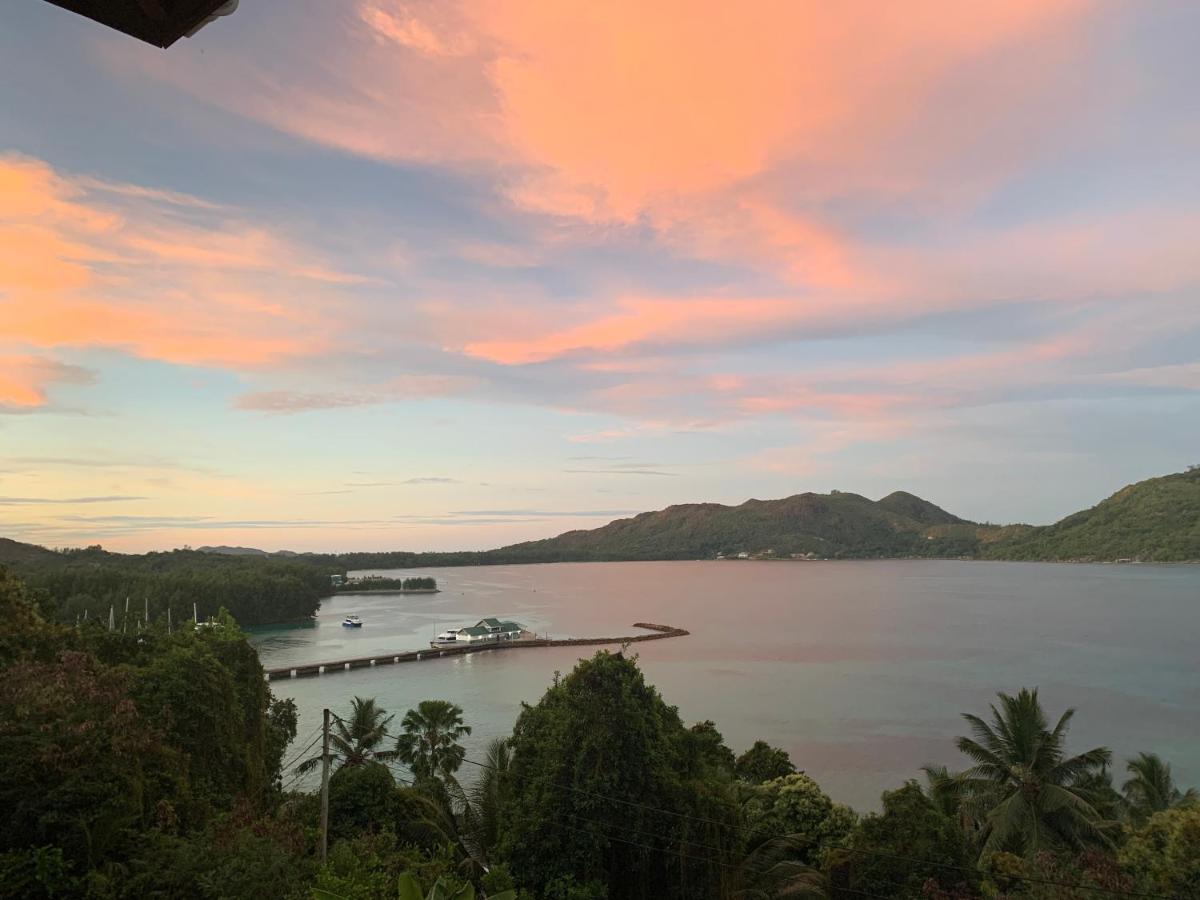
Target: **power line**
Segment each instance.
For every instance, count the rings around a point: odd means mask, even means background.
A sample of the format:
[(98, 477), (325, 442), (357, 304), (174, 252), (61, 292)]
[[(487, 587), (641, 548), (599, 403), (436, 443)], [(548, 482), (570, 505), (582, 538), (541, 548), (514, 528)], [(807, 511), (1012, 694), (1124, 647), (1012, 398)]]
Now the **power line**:
[(303, 740), (309, 741), (304, 749), (294, 753), (291, 757), (291, 762), (284, 765), (289, 765), (306, 752), (308, 748), (312, 746), (313, 742), (321, 737), (321, 730), (319, 727), (311, 731), (308, 736), (300, 741), (293, 741), (293, 747), (298, 744)]
[[(696, 822), (702, 822), (733, 830), (745, 831), (746, 825), (671, 810), (567, 785), (552, 785), (555, 790), (565, 790), (609, 802)], [(1110, 896), (1147, 898), (1145, 900), (1175, 900), (1168, 895), (1155, 893), (1089, 886), (1078, 883), (1031, 876), (1013, 875), (1008, 877), (1028, 883), (1067, 888), (1104, 894)], [(978, 869), (947, 863), (837, 844), (828, 844), (829, 848), (842, 850), (851, 853), (906, 862), (913, 865), (938, 868), (975, 875), (979, 874)], [(462, 761), (481, 768), (498, 771), (495, 766), (464, 757)], [(386, 738), (398, 737), (383, 730), (382, 735)], [(517, 777), (512, 771), (506, 771), (509, 777)]]
[[(1014, 874), (1006, 877), (1025, 882), (1095, 892), (1113, 896), (1149, 898), (1153, 900), (1176, 900), (1168, 895), (1090, 886), (1077, 883)], [(570, 826), (560, 821), (557, 825), (577, 832), (589, 834), (670, 856), (740, 870), (741, 866), (716, 859), (709, 859), (611, 835), (605, 832)], [(828, 844), (829, 849), (839, 849), (850, 853), (903, 862), (918, 866), (929, 866), (975, 875), (979, 874), (977, 869), (952, 864), (838, 844)], [(587, 795), (681, 818), (716, 824), (729, 828), (744, 828), (744, 826), (704, 817), (700, 817), (583, 790), (576, 789)], [(384, 761), (396, 781), (409, 787), (417, 787), (416, 782), (398, 775), (396, 770), (403, 765), (393, 760)], [(611, 823), (565, 812), (566, 818), (604, 828), (613, 827)], [(884, 900), (890, 900), (886, 897), (846, 887), (838, 887), (837, 892)], [(682, 841), (683, 845), (718, 853), (727, 852), (728, 848)], [(494, 766), (463, 758), (465, 762), (499, 772)], [(648, 835), (654, 834), (638, 828), (627, 828), (633, 834)]]
[[(638, 842), (606, 834), (594, 832), (589, 830), (559, 823), (560, 827), (586, 834), (591, 834), (608, 840), (626, 844), (644, 849), (676, 859), (686, 859), (707, 864), (712, 864), (741, 871), (741, 866), (720, 861), (667, 850)], [(852, 889), (838, 888), (840, 892), (849, 893), (878, 900), (894, 900), (894, 898)]]
[(289, 769), (293, 766), (312, 749), (322, 736), (320, 729), (318, 729), (316, 734), (303, 749), (294, 754), (287, 763), (281, 763), (280, 771), (283, 772)]

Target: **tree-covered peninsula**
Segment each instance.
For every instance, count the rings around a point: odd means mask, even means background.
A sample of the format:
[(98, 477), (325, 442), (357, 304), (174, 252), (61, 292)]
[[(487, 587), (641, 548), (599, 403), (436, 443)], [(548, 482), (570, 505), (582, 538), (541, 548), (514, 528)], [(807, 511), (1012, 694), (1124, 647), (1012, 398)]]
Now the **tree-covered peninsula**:
[(120, 623), (138, 619), (183, 621), (197, 614), (202, 621), (224, 608), (243, 624), (254, 625), (303, 619), (316, 613), (321, 598), (331, 593), (331, 575), (343, 571), (329, 564), (299, 557), (235, 556), (187, 550), (141, 554), (111, 553), (97, 546), (59, 551), (0, 539), (0, 565), (7, 564), (40, 597), (46, 615), (64, 623), (86, 620), (108, 621), (110, 610)]

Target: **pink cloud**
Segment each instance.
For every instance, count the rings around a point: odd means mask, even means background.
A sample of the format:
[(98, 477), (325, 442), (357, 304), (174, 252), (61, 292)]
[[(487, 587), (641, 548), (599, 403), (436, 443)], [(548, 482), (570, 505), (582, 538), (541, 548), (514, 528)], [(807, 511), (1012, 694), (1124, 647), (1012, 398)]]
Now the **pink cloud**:
[(54, 384), (89, 384), (95, 381), (95, 374), (86, 369), (42, 357), (28, 355), (14, 356), (0, 356), (0, 411), (24, 411), (44, 405), (47, 401), (47, 388)]
[[(263, 227), (245, 223), (199, 199), (134, 185), (113, 184), (63, 174), (37, 160), (12, 155), (0, 157), (0, 244), (7, 250), (0, 258), (0, 344), (46, 349), (104, 346), (167, 362), (257, 368), (285, 357), (316, 352), (328, 347), (337, 320), (326, 313), (336, 297), (329, 291), (364, 280), (323, 263), (317, 253)], [(20, 391), (11, 378), (5, 393), (29, 403), (41, 402), (42, 390), (35, 385)]]
[(615, 311), (569, 329), (553, 330), (544, 327), (528, 338), (469, 341), (463, 348), (467, 354), (507, 365), (532, 363), (583, 351), (604, 353), (656, 342), (675, 345), (711, 345), (771, 328), (792, 324), (801, 319), (806, 305), (798, 300), (748, 298), (744, 299), (698, 298), (631, 298), (617, 301)]

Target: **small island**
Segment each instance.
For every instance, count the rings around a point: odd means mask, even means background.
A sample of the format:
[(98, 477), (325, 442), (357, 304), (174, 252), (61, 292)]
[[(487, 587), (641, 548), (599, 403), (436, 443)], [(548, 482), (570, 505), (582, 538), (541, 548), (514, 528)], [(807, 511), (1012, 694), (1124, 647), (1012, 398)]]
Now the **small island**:
[(439, 593), (436, 578), (418, 576), (399, 578), (390, 578), (376, 575), (366, 576), (345, 576), (336, 574), (331, 576), (332, 585), (336, 594), (349, 593), (380, 592), (403, 593)]

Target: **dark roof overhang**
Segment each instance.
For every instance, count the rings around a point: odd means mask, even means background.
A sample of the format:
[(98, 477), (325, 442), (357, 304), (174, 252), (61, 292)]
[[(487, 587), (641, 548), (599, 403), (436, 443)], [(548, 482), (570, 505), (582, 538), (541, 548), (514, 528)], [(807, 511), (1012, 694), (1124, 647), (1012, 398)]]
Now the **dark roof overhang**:
[(236, 9), (238, 0), (47, 0), (55, 5), (88, 18), (138, 39), (162, 48), (168, 47), (180, 38), (193, 33), (217, 15), (227, 15)]

